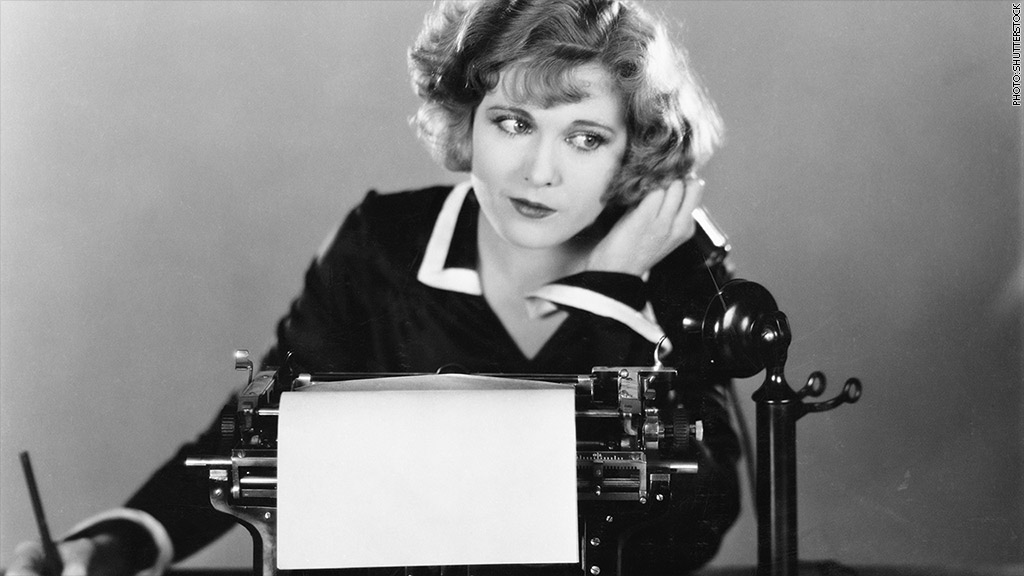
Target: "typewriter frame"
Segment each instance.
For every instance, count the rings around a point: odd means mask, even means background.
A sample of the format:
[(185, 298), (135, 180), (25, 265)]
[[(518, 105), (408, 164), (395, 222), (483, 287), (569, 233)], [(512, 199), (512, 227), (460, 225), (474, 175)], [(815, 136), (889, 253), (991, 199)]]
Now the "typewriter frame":
[[(577, 488), (580, 524), (580, 573), (614, 575), (621, 573), (616, 543), (621, 534), (637, 523), (666, 510), (671, 501), (671, 484), (698, 472), (698, 464), (693, 458), (696, 443), (703, 439), (703, 422), (692, 422), (684, 406), (678, 403), (673, 385), (677, 375), (676, 369), (659, 366), (643, 367), (595, 367), (589, 375), (546, 375), (492, 374), (486, 375), (574, 385), (575, 391), (577, 438)], [(222, 437), (231, 447), (229, 456), (200, 456), (187, 459), (186, 465), (208, 468), (210, 502), (214, 508), (232, 516), (249, 531), (253, 539), (253, 570), (255, 576), (269, 576), (281, 572), (276, 565), (276, 512), (277, 420), (281, 393), (338, 381), (406, 376), (410, 374), (303, 373), (289, 363), (275, 371), (253, 372), (253, 363), (247, 351), (236, 351), (236, 369), (248, 371), (250, 380), (238, 398), (236, 409), (222, 414)], [(404, 574), (414, 574), (418, 569), (409, 566)]]

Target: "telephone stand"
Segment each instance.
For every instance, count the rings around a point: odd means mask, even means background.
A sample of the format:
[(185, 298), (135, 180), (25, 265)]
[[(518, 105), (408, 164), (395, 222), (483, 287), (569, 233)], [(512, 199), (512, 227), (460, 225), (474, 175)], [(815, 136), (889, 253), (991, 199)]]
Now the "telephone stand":
[(758, 576), (794, 576), (798, 575), (796, 464), (796, 421), (808, 413), (831, 410), (844, 403), (854, 403), (861, 397), (862, 385), (857, 378), (848, 378), (840, 395), (824, 402), (804, 403), (804, 397), (819, 397), (825, 391), (826, 377), (820, 372), (813, 372), (800, 390), (794, 392), (785, 379), (784, 370), (788, 349), (792, 339), (786, 315), (780, 311), (770, 293), (758, 283), (735, 279), (722, 287), (708, 308), (703, 325), (703, 335), (714, 355), (710, 363), (731, 377), (749, 377), (765, 369), (765, 382), (752, 396), (756, 406), (756, 499), (758, 542)]

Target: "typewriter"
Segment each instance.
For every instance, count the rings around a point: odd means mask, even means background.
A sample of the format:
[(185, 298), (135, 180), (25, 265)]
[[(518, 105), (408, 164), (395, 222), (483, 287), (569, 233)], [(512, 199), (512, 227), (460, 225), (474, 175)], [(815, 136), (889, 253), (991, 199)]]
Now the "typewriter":
[[(685, 406), (678, 402), (673, 387), (677, 377), (676, 370), (655, 362), (650, 366), (596, 367), (587, 375), (492, 375), (573, 385), (575, 390), (576, 462), (581, 575), (617, 576), (620, 568), (615, 543), (624, 530), (666, 509), (671, 501), (672, 487), (699, 470), (694, 455), (703, 434), (702, 421), (693, 421)], [(754, 393), (757, 426), (756, 489), (758, 532), (758, 575), (789, 576), (797, 574), (795, 422), (807, 413), (828, 410), (859, 399), (862, 384), (855, 378), (848, 379), (841, 394), (826, 402), (806, 403), (802, 399), (822, 395), (826, 378), (819, 371), (812, 374), (803, 388), (794, 391), (785, 380), (784, 367), (791, 337), (786, 317), (763, 286), (743, 280), (732, 280), (718, 291), (697, 323), (697, 333), (709, 351), (708, 360), (721, 374), (744, 378), (765, 371), (765, 384)], [(287, 363), (276, 370), (256, 372), (247, 351), (236, 352), (236, 369), (248, 372), (248, 381), (233, 411), (222, 415), (222, 434), (228, 456), (191, 457), (185, 465), (207, 468), (212, 507), (235, 517), (253, 536), (254, 576), (277, 575), (276, 550), (277, 438), (280, 394), (347, 380), (400, 376), (393, 374), (309, 373)]]
[[(574, 385), (575, 393), (577, 450), (576, 463), (578, 506), (582, 530), (581, 561), (592, 575), (594, 566), (608, 574), (616, 560), (614, 543), (619, 532), (669, 506), (672, 483), (699, 470), (692, 453), (703, 434), (702, 421), (692, 421), (685, 407), (674, 401), (675, 369), (655, 365), (647, 367), (595, 367), (590, 374), (576, 376), (505, 374), (494, 376)], [(235, 412), (222, 415), (222, 435), (232, 446), (229, 457), (202, 457), (189, 459), (187, 465), (208, 467), (211, 503), (217, 509), (233, 516), (250, 531), (254, 539), (254, 567), (256, 574), (276, 574), (277, 429), (281, 394), (344, 381), (395, 376), (386, 374), (304, 373), (287, 364), (273, 371), (253, 373), (253, 362), (246, 350), (236, 351), (236, 368), (250, 373), (248, 384), (239, 396)]]

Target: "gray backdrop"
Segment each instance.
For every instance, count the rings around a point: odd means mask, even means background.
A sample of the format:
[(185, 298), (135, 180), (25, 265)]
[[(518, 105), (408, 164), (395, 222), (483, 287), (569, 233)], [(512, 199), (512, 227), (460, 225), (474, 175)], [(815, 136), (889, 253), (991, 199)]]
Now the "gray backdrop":
[[(199, 431), (242, 377), (231, 369), (234, 348), (265, 349), (316, 247), (369, 187), (391, 190), (462, 179), (433, 166), (406, 123), (416, 104), (405, 75), (405, 54), (426, 9), (425, 2), (175, 3), (4, 2), (0, 7), (2, 70), (2, 286), (0, 564), (35, 531), (16, 452), (31, 450), (54, 532), (122, 500), (180, 443)], [(847, 376), (861, 376), (866, 388), (861, 404), (801, 420), (798, 430), (801, 557), (857, 563), (990, 563), (1022, 561), (1021, 222), (1021, 109), (1011, 107), (1011, 3), (801, 3), (651, 4), (672, 18), (728, 124), (728, 143), (705, 171), (708, 205), (732, 239), (740, 275), (766, 284), (790, 317), (794, 335), (787, 374), (796, 386), (815, 368), (827, 371), (833, 395)], [(750, 503), (717, 562), (752, 563), (757, 554)], [(241, 530), (191, 562), (195, 565), (248, 565), (248, 536)], [(739, 383), (744, 399), (760, 384), (756, 378)]]

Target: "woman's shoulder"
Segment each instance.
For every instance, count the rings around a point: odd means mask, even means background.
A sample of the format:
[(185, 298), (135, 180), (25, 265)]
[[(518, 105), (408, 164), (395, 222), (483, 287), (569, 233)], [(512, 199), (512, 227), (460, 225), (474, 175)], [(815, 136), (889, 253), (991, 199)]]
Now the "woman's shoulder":
[(374, 189), (367, 192), (361, 202), (350, 212), (336, 232), (325, 241), (318, 254), (320, 262), (336, 258), (369, 257), (391, 260), (403, 260), (419, 257), (430, 236), (440, 210), (453, 187), (449, 184), (419, 189), (382, 193)]
[(409, 226), (417, 227), (422, 226), (432, 227), (433, 223), (445, 200), (453, 187), (449, 184), (418, 189), (382, 193), (374, 189), (367, 192), (360, 204), (353, 210), (352, 215), (364, 221), (364, 225), (387, 229), (405, 229)]

